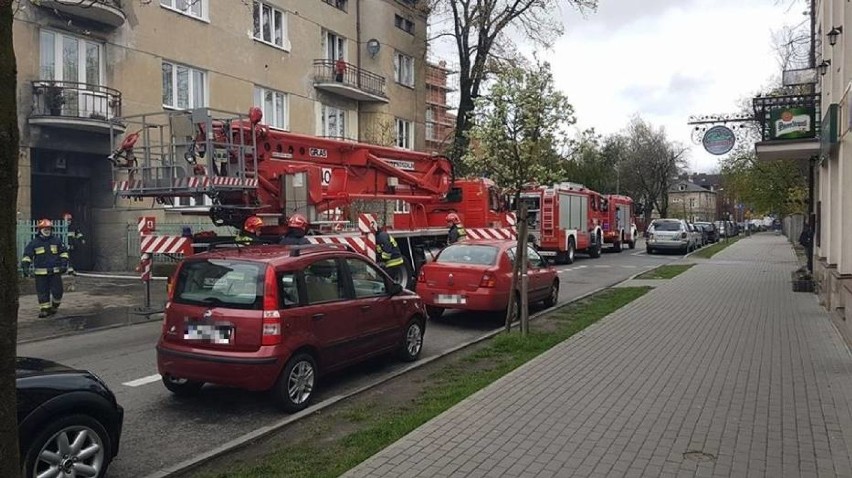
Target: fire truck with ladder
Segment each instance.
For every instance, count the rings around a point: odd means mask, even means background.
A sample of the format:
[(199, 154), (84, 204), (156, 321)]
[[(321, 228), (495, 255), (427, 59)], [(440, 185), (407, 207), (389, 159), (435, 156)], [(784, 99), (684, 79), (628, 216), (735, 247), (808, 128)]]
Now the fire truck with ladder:
[(604, 209), (607, 214), (607, 216), (603, 223), (604, 242), (610, 244), (614, 252), (621, 252), (625, 246), (635, 250), (636, 242), (638, 235), (638, 230), (634, 221), (633, 208), (633, 201), (631, 197), (620, 195), (607, 195), (604, 199)]
[[(120, 118), (126, 132), (115, 129), (112, 134), (113, 190), (117, 198), (139, 201), (151, 197), (157, 204), (170, 205), (179, 197), (209, 198), (210, 208), (174, 208), (186, 214), (209, 215), (215, 225), (241, 228), (247, 217), (257, 215), (265, 220), (261, 236), (274, 240), (286, 232), (287, 217), (295, 213), (303, 214), (311, 223), (309, 241), (318, 244), (344, 244), (375, 258), (374, 239), (369, 223), (375, 220), (386, 225), (398, 243), (406, 261), (407, 276), (401, 282), (412, 287), (419, 267), (447, 242), (446, 214), (454, 212), (460, 216), (470, 238), (508, 239), (515, 236), (514, 215), (493, 182), (487, 179), (455, 179), (450, 161), (444, 157), (395, 148), (310, 136), (271, 129), (261, 123), (262, 113), (256, 106), (247, 114), (229, 113), (206, 108), (183, 111), (170, 111)], [(212, 242), (225, 242), (234, 238), (215, 237), (200, 242), (196, 233), (193, 248), (202, 251)]]
[(530, 236), (541, 255), (553, 257), (557, 264), (573, 264), (577, 252), (585, 253), (594, 258), (600, 258), (604, 237), (603, 225), (607, 220), (606, 197), (580, 184), (565, 182), (549, 186), (534, 186), (524, 189), (519, 197), (527, 206)]

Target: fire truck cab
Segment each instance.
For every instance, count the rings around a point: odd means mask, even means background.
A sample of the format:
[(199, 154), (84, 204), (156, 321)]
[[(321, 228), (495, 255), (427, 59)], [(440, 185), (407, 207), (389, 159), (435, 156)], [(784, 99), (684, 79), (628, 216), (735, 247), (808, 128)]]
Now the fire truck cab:
[(603, 223), (604, 242), (612, 245), (613, 252), (620, 252), (626, 246), (631, 249), (635, 249), (638, 232), (637, 228), (633, 220), (633, 201), (630, 197), (619, 195), (608, 195), (604, 198), (605, 204), (604, 209), (606, 213), (606, 218)]
[(603, 243), (603, 224), (607, 218), (606, 203), (604, 196), (579, 184), (566, 182), (550, 186), (543, 186), (526, 189), (521, 193), (520, 200), (526, 204), (530, 219), (529, 231), (541, 255), (553, 257), (557, 264), (573, 264), (577, 252), (585, 253), (594, 258), (600, 257)]

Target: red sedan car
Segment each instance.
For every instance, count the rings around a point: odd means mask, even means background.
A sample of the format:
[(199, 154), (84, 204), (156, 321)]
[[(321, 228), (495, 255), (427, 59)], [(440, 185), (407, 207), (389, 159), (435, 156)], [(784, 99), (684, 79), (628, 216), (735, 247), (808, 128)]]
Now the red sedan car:
[[(441, 316), (445, 309), (459, 309), (479, 311), (499, 311), (507, 308), (510, 295), (512, 270), (515, 257), (516, 241), (468, 241), (452, 245), (442, 250), (434, 261), (423, 266), (419, 274), (417, 291), (426, 306), (427, 314), (433, 319)], [(541, 301), (548, 307), (552, 306), (558, 301), (559, 283), (557, 272), (533, 248), (528, 249), (528, 299), (530, 303)]]

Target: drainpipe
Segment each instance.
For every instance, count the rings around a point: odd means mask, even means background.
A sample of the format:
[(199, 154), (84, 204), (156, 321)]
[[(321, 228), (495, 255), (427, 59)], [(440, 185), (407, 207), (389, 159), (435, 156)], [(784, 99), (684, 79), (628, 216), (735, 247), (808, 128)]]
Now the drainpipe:
[(361, 0), (355, 0), (356, 8), (356, 44), (357, 48), (356, 57), (356, 65), (357, 69), (356, 74), (356, 80), (359, 90), (361, 86), (361, 78), (360, 74), (361, 64), (362, 47), (361, 24)]
[[(808, 190), (807, 221), (808, 234), (810, 238), (808, 246), (806, 247), (807, 261), (807, 269), (809, 273), (813, 273), (814, 242), (816, 227), (816, 218), (814, 213), (815, 191), (815, 168), (819, 158), (818, 156), (814, 156), (808, 159)], [(809, 56), (809, 68), (815, 68), (816, 64), (816, 0), (810, 0), (810, 30), (811, 38)], [(814, 93), (816, 93), (816, 83), (812, 87)], [(821, 117), (821, 111), (814, 112)], [(820, 107), (823, 101), (820, 101)]]

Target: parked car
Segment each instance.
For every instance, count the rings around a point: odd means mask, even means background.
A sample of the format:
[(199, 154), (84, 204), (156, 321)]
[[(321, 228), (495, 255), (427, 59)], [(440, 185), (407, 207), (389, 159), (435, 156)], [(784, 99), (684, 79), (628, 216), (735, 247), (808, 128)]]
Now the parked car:
[(702, 228), (692, 223), (687, 223), (694, 236), (694, 250), (702, 247), (705, 245), (706, 241), (705, 235)]
[(707, 239), (707, 243), (714, 243), (718, 242), (719, 238), (719, 231), (714, 223), (710, 222), (696, 222), (695, 225), (702, 227), (705, 232)]
[(687, 222), (681, 219), (655, 219), (649, 227), (649, 235), (646, 245), (646, 253), (651, 254), (657, 251), (666, 250), (677, 250), (684, 254), (694, 249), (696, 241), (694, 231), (691, 231)]
[(25, 478), (47, 476), (81, 476), (102, 478), (105, 474), (111, 462), (118, 454), (124, 414), (113, 393), (99, 377), (91, 372), (72, 368), (39, 358), (16, 357), (17, 414), (20, 454)]
[(177, 395), (194, 395), (207, 383), (258, 391), (269, 390), (286, 411), (292, 412), (307, 408), (320, 376), (374, 356), (394, 352), (404, 361), (415, 361), (421, 352), (426, 323), (426, 311), (419, 297), (395, 282), (373, 262), (360, 254), (332, 246), (252, 246), (199, 254), (183, 260), (174, 276), (157, 351), (158, 369), (165, 387)]
[[(434, 261), (423, 266), (419, 274), (417, 289), (425, 305), (429, 317), (434, 319), (440, 317), (446, 309), (459, 309), (481, 311), (498, 311), (507, 309), (511, 290), (511, 275), (515, 258), (516, 242), (512, 241), (469, 241), (452, 245), (442, 250)], [(557, 271), (533, 249), (528, 248), (528, 303), (543, 301), (546, 307), (554, 306), (558, 300), (559, 282)]]

